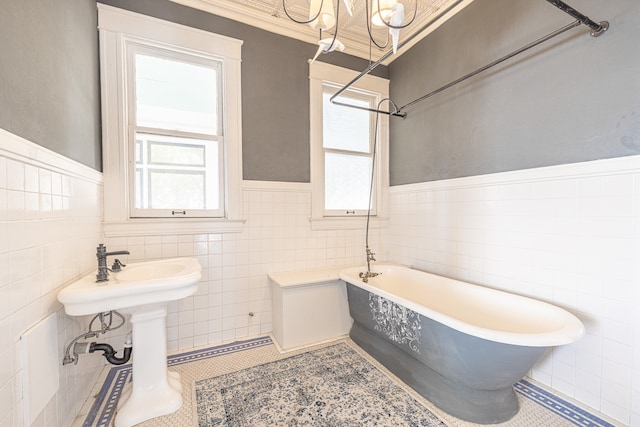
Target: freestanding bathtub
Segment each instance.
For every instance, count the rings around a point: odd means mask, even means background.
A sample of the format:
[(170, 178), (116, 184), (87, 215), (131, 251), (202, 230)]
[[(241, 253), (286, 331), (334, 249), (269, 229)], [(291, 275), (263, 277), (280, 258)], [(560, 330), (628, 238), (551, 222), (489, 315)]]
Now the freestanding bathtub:
[(381, 274), (365, 282), (357, 275), (367, 269), (353, 268), (342, 271), (339, 277), (346, 282), (350, 314), (354, 321), (349, 335), (355, 342), (405, 382), (435, 405), (454, 416), (472, 422), (486, 424), (506, 421), (518, 412), (519, 407), (513, 384), (522, 378), (549, 347), (571, 343), (579, 339), (584, 333), (584, 326), (574, 315), (556, 306), (537, 300), (396, 265), (375, 265), (373, 271)]

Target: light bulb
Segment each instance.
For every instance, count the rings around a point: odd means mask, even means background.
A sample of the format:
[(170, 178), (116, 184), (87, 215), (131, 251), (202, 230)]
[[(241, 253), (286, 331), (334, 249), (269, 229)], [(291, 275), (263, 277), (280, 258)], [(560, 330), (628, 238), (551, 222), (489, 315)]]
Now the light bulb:
[[(309, 19), (311, 19), (318, 15), (318, 17), (308, 24), (315, 30), (327, 30), (335, 26), (336, 22), (334, 8), (332, 0), (310, 0)], [(320, 9), (320, 14), (317, 13)]]
[[(388, 23), (392, 12), (392, 8), (397, 2), (397, 0), (372, 0), (372, 14), (371, 21), (373, 25), (378, 26), (386, 26), (385, 22)], [(378, 5), (380, 9), (378, 11)]]

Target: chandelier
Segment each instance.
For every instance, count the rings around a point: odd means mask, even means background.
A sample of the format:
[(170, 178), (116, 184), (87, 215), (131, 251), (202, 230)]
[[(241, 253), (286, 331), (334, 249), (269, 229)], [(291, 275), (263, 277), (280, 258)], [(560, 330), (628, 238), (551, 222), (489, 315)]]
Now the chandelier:
[[(391, 41), (393, 53), (397, 52), (400, 31), (413, 23), (417, 13), (417, 0), (413, 0), (413, 13), (410, 19), (405, 19), (405, 5), (397, 0), (309, 0), (308, 18), (295, 18), (287, 7), (287, 0), (282, 0), (283, 9), (288, 18), (297, 24), (307, 24), (315, 30), (319, 31), (318, 49), (312, 61), (318, 57), (320, 53), (328, 53), (336, 50), (343, 51), (345, 47), (339, 38), (338, 24), (341, 13), (345, 11), (351, 16), (353, 15), (355, 1), (364, 1), (365, 7), (366, 24), (371, 48), (373, 45), (379, 49), (386, 49)], [(385, 40), (375, 39), (373, 28), (388, 28)]]

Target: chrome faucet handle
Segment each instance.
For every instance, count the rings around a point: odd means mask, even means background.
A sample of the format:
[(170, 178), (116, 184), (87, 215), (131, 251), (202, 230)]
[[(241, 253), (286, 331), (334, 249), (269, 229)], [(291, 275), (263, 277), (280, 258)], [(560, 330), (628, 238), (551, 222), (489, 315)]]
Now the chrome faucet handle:
[(116, 258), (113, 263), (110, 271), (114, 272), (118, 272), (122, 270), (122, 267), (126, 267), (126, 264), (122, 264), (122, 262), (118, 259)]
[(369, 278), (372, 278), (377, 276), (381, 274), (381, 273), (372, 272), (368, 270), (367, 272), (361, 272), (359, 273), (359, 277), (361, 278), (364, 283), (368, 283)]
[(371, 250), (367, 248), (366, 253), (367, 253), (367, 257), (368, 261), (376, 261), (375, 256), (374, 258), (375, 253), (371, 251)]

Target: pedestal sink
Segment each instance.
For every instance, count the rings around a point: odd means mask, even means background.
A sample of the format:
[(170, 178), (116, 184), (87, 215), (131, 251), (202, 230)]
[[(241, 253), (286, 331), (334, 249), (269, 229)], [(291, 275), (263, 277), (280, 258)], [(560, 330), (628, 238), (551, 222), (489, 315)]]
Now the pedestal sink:
[(133, 380), (121, 394), (115, 420), (115, 427), (129, 427), (149, 419), (174, 412), (182, 406), (182, 388), (179, 373), (167, 371), (166, 325), (167, 303), (193, 295), (197, 290), (197, 284), (201, 277), (201, 266), (195, 258), (177, 258), (165, 260), (136, 263), (131, 263), (119, 272), (110, 274), (108, 282), (96, 283), (96, 276), (95, 272), (84, 277), (63, 289), (58, 296), (58, 300), (63, 304), (68, 315), (79, 316), (94, 314), (114, 310), (130, 315), (133, 340), (133, 363), (132, 368)]

